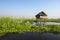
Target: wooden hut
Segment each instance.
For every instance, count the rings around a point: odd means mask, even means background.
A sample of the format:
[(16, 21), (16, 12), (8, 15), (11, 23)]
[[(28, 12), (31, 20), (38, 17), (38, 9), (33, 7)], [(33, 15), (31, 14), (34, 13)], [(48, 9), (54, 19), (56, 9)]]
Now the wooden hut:
[(45, 20), (47, 19), (47, 14), (42, 11), (40, 12), (36, 15), (35, 15), (37, 23), (38, 22), (40, 22), (40, 24), (45, 24)]

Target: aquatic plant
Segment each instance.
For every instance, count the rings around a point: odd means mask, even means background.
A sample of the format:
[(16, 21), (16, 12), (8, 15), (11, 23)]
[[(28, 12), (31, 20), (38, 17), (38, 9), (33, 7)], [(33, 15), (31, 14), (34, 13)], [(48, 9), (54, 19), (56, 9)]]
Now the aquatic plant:
[(47, 32), (54, 33), (60, 33), (60, 25), (47, 25), (35, 26), (31, 26), (34, 22), (33, 23), (32, 19), (28, 19), (31, 20), (27, 22), (27, 19), (16, 18), (6, 17), (1, 17), (0, 20), (0, 35), (3, 35), (8, 32), (17, 32), (21, 33), (30, 32), (38, 32), (43, 33)]

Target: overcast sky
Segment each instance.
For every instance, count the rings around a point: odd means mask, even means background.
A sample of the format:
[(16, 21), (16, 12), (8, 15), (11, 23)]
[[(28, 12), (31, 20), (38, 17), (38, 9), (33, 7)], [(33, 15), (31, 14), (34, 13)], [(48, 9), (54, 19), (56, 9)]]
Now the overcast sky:
[(60, 18), (60, 0), (0, 0), (0, 16), (6, 16), (19, 17), (30, 17), (28, 18), (33, 17), (35, 17), (36, 14), (42, 11), (43, 11), (47, 14), (49, 18)]

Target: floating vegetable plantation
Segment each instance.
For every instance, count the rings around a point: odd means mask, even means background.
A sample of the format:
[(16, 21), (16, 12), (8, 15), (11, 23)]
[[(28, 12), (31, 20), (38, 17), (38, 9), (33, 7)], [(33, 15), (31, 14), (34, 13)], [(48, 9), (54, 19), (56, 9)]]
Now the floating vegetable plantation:
[[(30, 32), (38, 32), (43, 33), (47, 32), (52, 33), (60, 33), (60, 25), (47, 25), (35, 26), (31, 26), (34, 22), (35, 19), (31, 19), (21, 18), (15, 18), (5, 17), (1, 17), (0, 20), (0, 35), (4, 35), (5, 33), (12, 32), (17, 32), (21, 33)], [(58, 22), (58, 21), (59, 20), (55, 21)], [(49, 19), (48, 21), (50, 21)], [(29, 21), (29, 22), (28, 23), (28, 21)]]

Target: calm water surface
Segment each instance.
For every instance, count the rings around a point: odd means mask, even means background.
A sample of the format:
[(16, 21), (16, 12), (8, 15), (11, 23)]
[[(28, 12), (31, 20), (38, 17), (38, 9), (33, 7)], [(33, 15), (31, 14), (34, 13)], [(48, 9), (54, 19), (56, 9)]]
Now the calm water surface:
[(34, 32), (36, 33), (26, 33), (22, 34), (16, 33), (9, 33), (1, 37), (0, 36), (0, 40), (60, 40), (60, 34), (47, 33), (42, 33), (44, 34), (38, 33)]
[[(54, 22), (46, 22), (45, 25), (60, 25), (60, 23)], [(36, 26), (40, 25), (40, 22), (32, 24), (32, 26)], [(44, 22), (41, 23), (44, 24)]]

